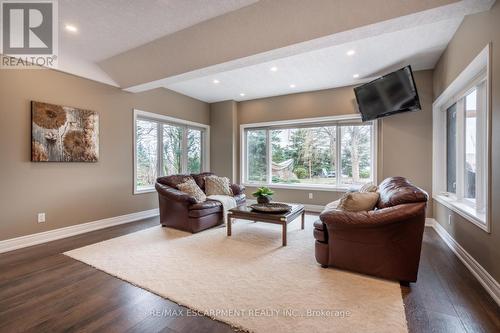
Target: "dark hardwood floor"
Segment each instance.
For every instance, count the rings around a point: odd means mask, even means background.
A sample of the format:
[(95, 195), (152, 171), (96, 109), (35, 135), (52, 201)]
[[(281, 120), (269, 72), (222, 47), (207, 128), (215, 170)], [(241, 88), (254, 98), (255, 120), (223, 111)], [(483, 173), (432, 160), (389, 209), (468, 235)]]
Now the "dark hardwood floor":
[(426, 228), (425, 232), (417, 282), (407, 287), (401, 286), (408, 325), (410, 332), (500, 332), (500, 308), (470, 272), (446, 245), (432, 228)]
[[(204, 317), (186, 315), (185, 308), (86, 265), (61, 254), (66, 251), (157, 225), (159, 219), (153, 218), (84, 234), (7, 253), (0, 254), (0, 332), (219, 332), (233, 332), (229, 325)], [(467, 269), (446, 246), (432, 229), (426, 228), (418, 282), (407, 287), (401, 287), (410, 332), (500, 332), (500, 309)], [(170, 310), (176, 310), (177, 316), (163, 315)]]

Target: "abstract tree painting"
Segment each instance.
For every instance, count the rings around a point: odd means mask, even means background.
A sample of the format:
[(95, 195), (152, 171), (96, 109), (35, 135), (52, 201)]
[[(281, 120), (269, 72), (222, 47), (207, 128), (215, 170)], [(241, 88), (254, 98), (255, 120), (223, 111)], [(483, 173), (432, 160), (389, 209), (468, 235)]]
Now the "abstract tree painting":
[(99, 155), (99, 117), (97, 112), (33, 101), (31, 103), (32, 127), (32, 142), (31, 146), (32, 150), (31, 160), (34, 162), (97, 162)]

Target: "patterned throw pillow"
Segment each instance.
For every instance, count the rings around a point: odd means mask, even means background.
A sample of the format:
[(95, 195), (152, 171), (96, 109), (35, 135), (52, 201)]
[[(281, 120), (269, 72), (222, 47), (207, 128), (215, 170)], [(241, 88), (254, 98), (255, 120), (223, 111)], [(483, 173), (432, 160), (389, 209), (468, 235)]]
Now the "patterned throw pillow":
[(205, 187), (206, 195), (210, 196), (211, 195), (224, 195), (233, 196), (232, 189), (231, 191), (230, 185), (229, 178), (225, 177), (212, 176), (209, 176), (205, 177)]
[(346, 193), (340, 200), (338, 207), (338, 209), (352, 212), (365, 211), (373, 210), (378, 201), (379, 197), (379, 192), (354, 192), (352, 193)]
[(177, 188), (181, 191), (190, 195), (195, 198), (196, 202), (202, 202), (206, 201), (206, 195), (192, 178), (189, 178), (184, 182), (177, 185)]
[(359, 192), (377, 192), (378, 188), (378, 186), (373, 184), (374, 183), (368, 183), (364, 185), (359, 189)]

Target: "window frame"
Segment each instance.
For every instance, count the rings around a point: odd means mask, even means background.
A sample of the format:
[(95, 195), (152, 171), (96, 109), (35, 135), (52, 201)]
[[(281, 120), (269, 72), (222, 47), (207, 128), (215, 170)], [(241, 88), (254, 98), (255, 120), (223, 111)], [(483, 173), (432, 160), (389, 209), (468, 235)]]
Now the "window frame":
[(163, 150), (163, 135), (162, 126), (163, 124), (181, 127), (185, 129), (181, 145), (183, 153), (182, 158), (181, 172), (186, 174), (188, 161), (187, 150), (187, 129), (201, 130), (201, 172), (208, 172), (210, 169), (210, 126), (205, 124), (194, 122), (173, 117), (134, 109), (133, 112), (133, 195), (155, 192), (156, 191), (154, 187), (142, 189), (138, 189), (137, 184), (137, 120), (145, 120), (157, 123), (157, 163), (156, 167), (158, 177), (163, 176), (162, 172), (163, 168), (163, 160), (162, 156)]
[[(378, 147), (378, 120), (369, 121), (362, 123), (360, 114), (352, 114), (348, 115), (343, 115), (278, 121), (243, 124), (240, 125), (240, 183), (249, 187), (253, 187), (266, 186), (272, 188), (331, 191), (346, 192), (352, 185), (347, 184), (343, 185), (338, 183), (335, 185), (313, 184), (292, 184), (272, 183), (272, 171), (269, 164), (272, 159), (272, 143), (269, 137), (270, 130), (280, 128), (286, 128), (309, 127), (331, 125), (368, 124), (372, 125), (371, 138), (372, 181), (378, 184), (378, 163), (377, 159)], [(267, 156), (266, 165), (268, 165), (267, 170), (267, 178), (266, 182), (247, 182), (247, 147), (246, 132), (251, 129), (268, 129), (267, 134), (266, 150)], [(337, 130), (337, 144), (338, 144), (336, 160), (340, 160), (340, 143), (339, 138), (341, 130)], [(341, 165), (336, 165), (336, 175)]]
[[(460, 215), (468, 221), (489, 233), (491, 229), (491, 185), (489, 181), (491, 177), (491, 68), (490, 64), (491, 54), (491, 48), (489, 43), (478, 55), (457, 77), (436, 100), (433, 104), (433, 198), (439, 203)], [(483, 156), (478, 159), (476, 182), (476, 203), (464, 197), (465, 167), (466, 160), (465, 155), (465, 99), (475, 88), (478, 93), (476, 105), (480, 108), (477, 119), (476, 136), (482, 138), (476, 142), (476, 155)], [(455, 103), (457, 108), (457, 136), (456, 141), (457, 157), (456, 162), (457, 187), (456, 194), (447, 192), (446, 183), (447, 179), (446, 158), (441, 157), (447, 154), (447, 139), (444, 134), (447, 127), (446, 110)]]

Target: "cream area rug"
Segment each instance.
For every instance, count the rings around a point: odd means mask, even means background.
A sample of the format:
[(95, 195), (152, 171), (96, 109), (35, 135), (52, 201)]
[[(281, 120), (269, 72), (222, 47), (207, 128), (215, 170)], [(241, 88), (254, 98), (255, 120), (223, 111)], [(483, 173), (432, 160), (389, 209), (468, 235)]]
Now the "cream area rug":
[(158, 226), (64, 253), (69, 256), (187, 307), (197, 314), (201, 313), (246, 331), (257, 332), (408, 332), (399, 283), (369, 277), (334, 269), (323, 269), (317, 263), (314, 256), (314, 240), (312, 234), (312, 224), (315, 217), (308, 216), (305, 230), (300, 230), (300, 218), (288, 225), (288, 246), (281, 247), (281, 226), (238, 220), (233, 224), (233, 235), (227, 238), (225, 226), (193, 234)]

